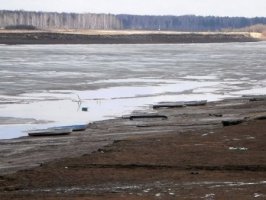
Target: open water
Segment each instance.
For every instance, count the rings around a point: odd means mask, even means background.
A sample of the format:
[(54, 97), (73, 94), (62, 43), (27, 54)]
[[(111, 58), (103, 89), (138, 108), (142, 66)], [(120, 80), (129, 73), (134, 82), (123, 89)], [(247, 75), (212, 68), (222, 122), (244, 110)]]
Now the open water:
[[(266, 42), (256, 43), (193, 44), (115, 45), (20, 45), (14, 46), (0, 45), (0, 139), (8, 139), (27, 135), (27, 130), (58, 125), (66, 125), (87, 123), (100, 120), (108, 119), (130, 113), (134, 110), (146, 110), (154, 103), (164, 101), (208, 100), (213, 101), (231, 97), (236, 97), (246, 94), (266, 94)], [(83, 107), (89, 108), (87, 112), (82, 111)]]

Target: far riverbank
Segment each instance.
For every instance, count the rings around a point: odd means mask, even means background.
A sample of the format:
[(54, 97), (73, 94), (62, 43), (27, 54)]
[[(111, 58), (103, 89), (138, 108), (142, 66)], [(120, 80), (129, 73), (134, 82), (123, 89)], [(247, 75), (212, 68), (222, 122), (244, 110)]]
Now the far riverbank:
[(0, 30), (0, 44), (69, 44), (149, 44), (194, 43), (215, 43), (238, 42), (256, 42), (262, 40), (258, 37), (254, 37), (254, 34), (246, 33), (229, 33), (225, 32), (209, 33), (200, 33), (202, 32), (193, 33), (150, 31), (86, 31), (82, 30), (70, 31), (63, 30), (51, 31), (29, 31), (13, 30), (9, 31), (5, 30)]

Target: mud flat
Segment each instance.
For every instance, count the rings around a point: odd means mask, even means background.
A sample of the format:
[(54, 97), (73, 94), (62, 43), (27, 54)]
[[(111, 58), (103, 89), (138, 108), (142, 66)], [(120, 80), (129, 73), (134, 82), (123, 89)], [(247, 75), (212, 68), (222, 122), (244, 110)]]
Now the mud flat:
[(260, 41), (260, 38), (255, 37), (251, 34), (243, 33), (183, 33), (178, 32), (142, 31), (97, 31), (93, 31), (89, 32), (83, 31), (19, 31), (8, 31), (2, 30), (0, 33), (0, 44), (145, 44), (168, 43), (213, 43), (236, 42), (253, 42)]
[[(255, 101), (253, 96), (244, 98), (223, 100), (219, 102), (213, 102), (200, 106), (191, 106), (172, 108), (161, 108), (147, 111), (144, 116), (148, 113), (152, 116), (167, 116), (168, 119), (140, 117), (130, 119), (130, 115), (119, 118), (90, 124), (86, 131), (74, 133), (68, 136), (56, 137), (27, 137), (0, 141), (0, 199), (7, 199), (202, 199), (266, 199), (266, 136), (265, 132), (266, 98), (260, 98)], [(141, 116), (139, 112), (133, 115)], [(227, 122), (225, 127), (222, 122)]]

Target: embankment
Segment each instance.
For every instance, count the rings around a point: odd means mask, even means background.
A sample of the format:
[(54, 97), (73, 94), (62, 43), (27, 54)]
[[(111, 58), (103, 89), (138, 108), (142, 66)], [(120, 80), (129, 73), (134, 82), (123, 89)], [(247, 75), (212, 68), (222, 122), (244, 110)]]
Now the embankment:
[(103, 34), (95, 32), (94, 34), (85, 34), (80, 33), (78, 34), (71, 32), (50, 32), (44, 31), (14, 32), (0, 31), (0, 44), (149, 44), (172, 43), (214, 43), (237, 42), (255, 42), (261, 40), (246, 34), (222, 33), (209, 34), (203, 33), (170, 33), (152, 32), (148, 33), (142, 32), (138, 33), (126, 34), (118, 32), (110, 34), (107, 33)]

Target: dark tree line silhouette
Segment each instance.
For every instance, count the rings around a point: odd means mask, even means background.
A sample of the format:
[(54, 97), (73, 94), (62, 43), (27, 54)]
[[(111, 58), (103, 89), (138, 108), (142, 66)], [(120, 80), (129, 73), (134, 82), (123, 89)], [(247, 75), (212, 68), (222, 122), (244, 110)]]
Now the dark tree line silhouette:
[(137, 29), (156, 30), (160, 29), (161, 30), (166, 30), (189, 31), (220, 31), (226, 29), (236, 29), (251, 26), (257, 24), (266, 24), (266, 18), (262, 17), (249, 18), (241, 17), (223, 17), (207, 16), (207, 17), (191, 15), (179, 16), (148, 16), (126, 15), (118, 15), (117, 18), (122, 22), (123, 28), (128, 29)]

